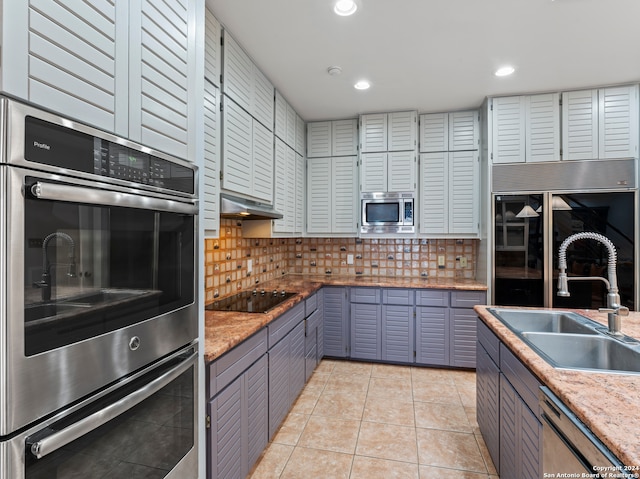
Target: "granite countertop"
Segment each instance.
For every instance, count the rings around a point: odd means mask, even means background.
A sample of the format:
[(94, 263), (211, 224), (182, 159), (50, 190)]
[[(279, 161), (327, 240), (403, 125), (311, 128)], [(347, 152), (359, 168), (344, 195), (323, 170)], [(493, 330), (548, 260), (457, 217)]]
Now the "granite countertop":
[(473, 280), (386, 277), (362, 276), (297, 275), (296, 275), (286, 275), (279, 279), (260, 284), (258, 289), (273, 290), (284, 290), (300, 293), (285, 301), (267, 313), (246, 313), (211, 311), (205, 311), (204, 360), (209, 362), (214, 360), (246, 339), (261, 329), (288, 310), (304, 300), (323, 286), (354, 286), (441, 289), (455, 289), (485, 291), (488, 286)]
[[(627, 466), (640, 466), (640, 375), (626, 374), (613, 374), (555, 369), (543, 359), (506, 326), (492, 315), (488, 310), (492, 306), (476, 306), (475, 309), (479, 316), (524, 364), (566, 404), (589, 429)], [(622, 318), (622, 333), (640, 340), (640, 312), (631, 312), (629, 316)], [(605, 325), (607, 324), (607, 315), (594, 310), (572, 310)]]

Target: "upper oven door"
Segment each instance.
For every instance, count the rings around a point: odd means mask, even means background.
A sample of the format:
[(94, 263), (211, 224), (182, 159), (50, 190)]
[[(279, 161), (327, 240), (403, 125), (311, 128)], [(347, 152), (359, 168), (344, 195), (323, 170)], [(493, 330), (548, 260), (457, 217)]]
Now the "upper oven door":
[(179, 348), (197, 338), (196, 265), (196, 207), (193, 203), (144, 196), (117, 186), (79, 180), (66, 181), (59, 176), (3, 165), (7, 228), (3, 251), (6, 264), (6, 314), (3, 319), (7, 348), (3, 347), (2, 365), (8, 384), (1, 390), (0, 435), (13, 431)]

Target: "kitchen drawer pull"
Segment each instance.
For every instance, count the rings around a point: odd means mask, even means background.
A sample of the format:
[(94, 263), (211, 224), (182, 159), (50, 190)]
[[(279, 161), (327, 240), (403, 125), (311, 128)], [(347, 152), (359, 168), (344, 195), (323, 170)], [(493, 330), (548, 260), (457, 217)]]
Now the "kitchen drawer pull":
[(185, 372), (192, 366), (197, 358), (197, 352), (190, 355), (174, 368), (168, 371), (134, 392), (125, 397), (61, 430), (30, 444), (30, 451), (38, 460), (59, 449), (69, 443), (83, 436), (114, 419), (151, 396)]

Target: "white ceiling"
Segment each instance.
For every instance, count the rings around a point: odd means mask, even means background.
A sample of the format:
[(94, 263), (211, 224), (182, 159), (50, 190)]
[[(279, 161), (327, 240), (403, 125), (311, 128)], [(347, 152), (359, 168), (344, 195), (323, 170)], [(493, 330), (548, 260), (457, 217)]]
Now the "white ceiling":
[[(206, 0), (207, 5), (305, 121), (354, 117), (361, 113), (413, 109), (423, 112), (436, 112), (478, 107), (486, 96), (561, 90), (640, 81), (640, 0), (358, 0), (359, 10), (352, 17), (338, 17), (332, 10), (333, 0)], [(507, 62), (517, 69), (514, 76), (499, 78), (492, 74), (497, 68)], [(367, 78), (373, 86), (367, 91), (356, 91), (352, 85), (361, 78)], [(335, 65), (342, 67), (342, 75), (328, 76), (327, 67)]]

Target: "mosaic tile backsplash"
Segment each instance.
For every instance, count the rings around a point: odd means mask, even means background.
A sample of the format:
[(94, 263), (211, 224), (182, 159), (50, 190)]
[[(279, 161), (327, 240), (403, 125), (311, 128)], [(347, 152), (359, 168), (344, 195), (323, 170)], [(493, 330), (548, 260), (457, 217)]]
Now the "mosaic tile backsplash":
[[(205, 239), (205, 303), (254, 287), (288, 273), (345, 275), (388, 276), (475, 279), (477, 240), (433, 239), (370, 239), (348, 238), (290, 238), (246, 239), (242, 237), (242, 227), (236, 220), (221, 219), (219, 239)], [(438, 267), (438, 259), (444, 255), (444, 267)]]

